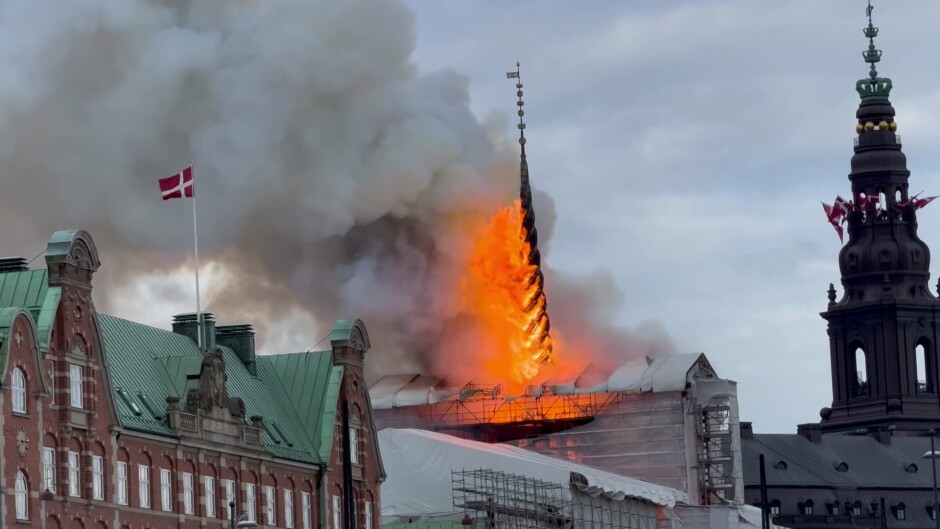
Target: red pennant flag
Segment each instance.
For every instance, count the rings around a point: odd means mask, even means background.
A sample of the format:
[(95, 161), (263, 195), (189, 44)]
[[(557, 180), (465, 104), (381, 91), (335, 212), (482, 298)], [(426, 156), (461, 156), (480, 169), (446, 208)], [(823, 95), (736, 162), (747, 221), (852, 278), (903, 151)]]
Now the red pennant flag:
[(194, 196), (193, 168), (190, 166), (177, 174), (167, 178), (159, 179), (159, 186), (162, 193), (163, 200), (166, 200)]

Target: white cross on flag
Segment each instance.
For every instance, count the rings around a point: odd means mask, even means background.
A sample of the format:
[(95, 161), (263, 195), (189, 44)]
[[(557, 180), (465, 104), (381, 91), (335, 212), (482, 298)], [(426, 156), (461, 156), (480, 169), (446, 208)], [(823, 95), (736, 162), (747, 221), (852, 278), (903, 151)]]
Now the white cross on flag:
[(189, 166), (179, 173), (167, 178), (159, 179), (159, 184), (163, 200), (166, 200), (194, 196), (193, 167)]

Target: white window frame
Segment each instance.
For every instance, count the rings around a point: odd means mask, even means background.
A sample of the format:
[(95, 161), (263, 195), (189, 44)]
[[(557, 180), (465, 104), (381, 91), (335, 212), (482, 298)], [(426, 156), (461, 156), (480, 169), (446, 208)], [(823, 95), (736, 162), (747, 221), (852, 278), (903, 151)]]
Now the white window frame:
[(224, 508), (226, 515), (226, 519), (230, 519), (232, 515), (232, 509), (231, 502), (236, 501), (235, 494), (235, 484), (234, 480), (222, 479), (221, 482), (222, 486), (225, 491), (225, 501)]
[(83, 366), (76, 364), (69, 364), (70, 400), (70, 407), (82, 409), (84, 407), (83, 396)]
[(151, 471), (150, 467), (142, 464), (138, 464), (139, 507), (144, 508), (151, 508)]
[(43, 480), (44, 489), (46, 489), (53, 493), (56, 493), (56, 465), (55, 461), (56, 455), (56, 449), (48, 447), (42, 447)]
[(115, 468), (116, 479), (115, 502), (120, 505), (128, 505), (128, 477), (127, 473), (128, 469), (128, 462), (118, 461)]
[(350, 425), (349, 430), (350, 456), (350, 462), (354, 464), (360, 464), (359, 441), (359, 428)]
[(302, 506), (302, 521), (303, 525), (302, 529), (312, 529), (312, 511), (311, 494), (308, 492), (301, 492)]
[(364, 507), (365, 515), (364, 529), (373, 529), (373, 518), (372, 501), (365, 501)]
[(14, 488), (15, 492), (15, 516), (17, 520), (28, 520), (29, 512), (29, 489), (25, 474), (21, 471), (17, 471), (15, 478), (15, 484)]
[(244, 487), (245, 493), (245, 504), (246, 502), (245, 512), (248, 520), (257, 522), (257, 503), (254, 484), (249, 483), (245, 483)]
[(11, 374), (12, 412), (19, 413), (25, 414), (27, 412), (26, 385), (26, 379), (25, 374), (21, 368), (15, 367)]
[(342, 529), (342, 504), (341, 499), (339, 495), (332, 495), (332, 521), (333, 523), (331, 529)]
[(68, 475), (69, 481), (68, 492), (70, 497), (81, 497), (80, 471), (81, 467), (80, 456), (79, 452), (69, 451), (68, 454)]
[(293, 491), (289, 489), (284, 489), (284, 527), (288, 529), (294, 529), (294, 506)]
[(271, 526), (276, 526), (276, 507), (275, 488), (272, 486), (264, 486), (265, 506), (265, 524)]
[(105, 500), (104, 487), (104, 461), (102, 456), (94, 455), (92, 457), (92, 499), (97, 500)]
[(215, 482), (214, 477), (210, 476), (204, 476), (205, 500), (205, 514), (207, 518), (216, 518), (216, 499)]
[(172, 474), (170, 469), (160, 468), (160, 475), (161, 505), (161, 510), (165, 512), (172, 512), (172, 486), (171, 482), (172, 478)]
[(193, 474), (189, 473), (183, 473), (183, 492), (184, 514), (191, 515), (195, 515), (194, 504), (194, 485)]

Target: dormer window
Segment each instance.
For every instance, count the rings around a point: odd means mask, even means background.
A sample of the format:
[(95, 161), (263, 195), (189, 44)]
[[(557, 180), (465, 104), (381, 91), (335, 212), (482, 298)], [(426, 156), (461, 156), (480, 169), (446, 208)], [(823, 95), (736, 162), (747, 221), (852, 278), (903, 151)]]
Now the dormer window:
[(83, 408), (83, 374), (82, 366), (74, 364), (69, 364), (70, 398), (70, 406), (74, 408)]
[(770, 514), (776, 516), (780, 514), (781, 510), (781, 504), (779, 500), (772, 500), (769, 505), (771, 506), (769, 510)]
[(773, 467), (777, 470), (786, 470), (788, 467), (786, 462), (782, 460), (779, 460)]
[(835, 501), (831, 504), (829, 504), (829, 510), (831, 515), (840, 515), (841, 511), (841, 507), (840, 502), (836, 501)]
[(902, 501), (893, 507), (895, 518), (900, 521), (906, 520), (906, 506)]
[(856, 501), (852, 506), (851, 510), (851, 514), (854, 516), (861, 516), (862, 512), (862, 508), (861, 503)]
[(812, 515), (814, 508), (814, 503), (812, 500), (808, 500), (802, 504), (801, 511), (803, 515)]

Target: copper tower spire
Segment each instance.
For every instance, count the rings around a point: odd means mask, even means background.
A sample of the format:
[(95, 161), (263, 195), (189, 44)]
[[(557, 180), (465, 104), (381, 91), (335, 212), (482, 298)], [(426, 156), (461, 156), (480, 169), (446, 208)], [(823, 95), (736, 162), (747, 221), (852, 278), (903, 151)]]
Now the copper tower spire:
[(520, 150), (520, 198), (523, 215), (522, 226), (525, 240), (529, 247), (528, 264), (535, 267), (529, 280), (532, 294), (525, 308), (533, 317), (527, 330), (534, 335), (533, 349), (538, 352), (534, 359), (541, 364), (548, 364), (551, 359), (553, 341), (550, 335), (550, 323), (547, 311), (547, 299), (544, 292), (544, 277), (541, 270), (541, 260), (538, 244), (538, 240), (527, 161), (525, 150), (526, 139), (524, 135), (525, 128), (524, 115), (523, 87), (520, 74), (520, 65), (518, 61), (516, 71), (507, 73), (507, 78), (516, 79), (518, 115), (519, 119), (518, 127), (520, 134), (519, 138)]

